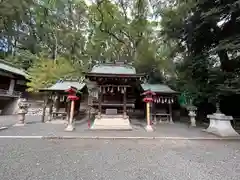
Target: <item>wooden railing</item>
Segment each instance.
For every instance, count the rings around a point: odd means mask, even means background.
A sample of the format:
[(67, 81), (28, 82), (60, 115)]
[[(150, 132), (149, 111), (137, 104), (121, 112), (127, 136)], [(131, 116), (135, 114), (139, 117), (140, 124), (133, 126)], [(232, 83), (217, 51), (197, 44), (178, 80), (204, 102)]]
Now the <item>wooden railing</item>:
[(0, 96), (16, 97), (19, 97), (21, 94), (21, 92), (15, 91), (10, 92), (9, 90), (1, 89), (0, 90)]

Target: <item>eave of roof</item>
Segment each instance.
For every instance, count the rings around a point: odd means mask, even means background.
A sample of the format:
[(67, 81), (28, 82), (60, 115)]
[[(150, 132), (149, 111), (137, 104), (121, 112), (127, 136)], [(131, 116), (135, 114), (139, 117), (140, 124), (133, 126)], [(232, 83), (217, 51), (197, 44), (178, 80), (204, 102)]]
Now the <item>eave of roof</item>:
[(116, 74), (102, 73), (95, 73), (89, 72), (91, 73), (86, 73), (86, 76), (89, 77), (134, 77), (132, 78), (136, 77), (136, 78), (140, 77), (144, 77), (145, 75), (144, 73), (138, 74)]
[(9, 72), (13, 74), (22, 76), (26, 78), (28, 77), (28, 74), (23, 70), (15, 67), (6, 63), (5, 62), (4, 60), (0, 60), (0, 69), (4, 71)]
[(148, 91), (149, 90), (156, 93), (169, 94), (175, 94), (179, 93), (173, 90), (168, 86), (163, 84), (152, 84), (144, 83), (146, 84), (141, 84), (142, 87), (144, 91)]
[(93, 66), (93, 67), (90, 72), (90, 73), (103, 74), (129, 74), (127, 75), (132, 74), (136, 74), (136, 70), (133, 66), (126, 64), (100, 64)]
[(48, 88), (44, 88), (39, 91), (64, 91), (70, 88), (71, 87), (73, 87), (80, 91), (81, 90), (85, 87), (86, 84), (85, 83), (81, 83), (72, 81), (65, 81), (61, 82), (58, 82), (50, 87)]

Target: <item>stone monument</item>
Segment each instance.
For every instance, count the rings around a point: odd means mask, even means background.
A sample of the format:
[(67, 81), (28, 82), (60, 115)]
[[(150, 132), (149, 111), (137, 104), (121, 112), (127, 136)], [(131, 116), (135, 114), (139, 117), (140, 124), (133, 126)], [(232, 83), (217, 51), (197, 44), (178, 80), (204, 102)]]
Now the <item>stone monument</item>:
[(217, 109), (216, 113), (209, 115), (206, 117), (210, 119), (210, 123), (208, 128), (205, 130), (204, 131), (215, 134), (219, 136), (226, 137), (230, 137), (239, 136), (239, 135), (233, 128), (231, 124), (231, 120), (233, 120), (233, 117), (231, 116), (227, 116), (224, 114), (220, 112), (219, 106), (217, 103)]

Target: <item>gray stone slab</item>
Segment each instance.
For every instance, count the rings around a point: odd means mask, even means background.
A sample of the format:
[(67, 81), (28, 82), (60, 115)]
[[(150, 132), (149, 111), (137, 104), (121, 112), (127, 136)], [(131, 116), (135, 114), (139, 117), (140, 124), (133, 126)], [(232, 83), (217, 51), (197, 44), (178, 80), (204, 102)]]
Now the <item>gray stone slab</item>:
[(97, 115), (91, 127), (91, 130), (132, 130), (132, 128), (130, 124), (129, 117), (123, 117), (123, 115), (103, 115), (99, 116)]
[(117, 115), (117, 109), (106, 109), (106, 115)]

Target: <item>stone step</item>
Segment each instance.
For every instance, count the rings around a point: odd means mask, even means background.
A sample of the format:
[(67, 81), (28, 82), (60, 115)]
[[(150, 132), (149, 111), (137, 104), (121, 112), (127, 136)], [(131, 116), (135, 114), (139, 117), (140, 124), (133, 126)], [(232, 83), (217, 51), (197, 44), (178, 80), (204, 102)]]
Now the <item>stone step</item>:
[(103, 118), (97, 118), (95, 119), (91, 128), (92, 129), (99, 129), (112, 130), (116, 129), (115, 130), (121, 129), (126, 130), (131, 130), (132, 128), (131, 126), (128, 118), (122, 118), (118, 117), (114, 118), (109, 118), (103, 117), (105, 118), (101, 117)]
[(93, 130), (132, 130), (132, 128), (129, 124), (129, 126), (123, 125), (95, 125), (93, 124), (90, 129)]

